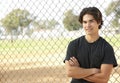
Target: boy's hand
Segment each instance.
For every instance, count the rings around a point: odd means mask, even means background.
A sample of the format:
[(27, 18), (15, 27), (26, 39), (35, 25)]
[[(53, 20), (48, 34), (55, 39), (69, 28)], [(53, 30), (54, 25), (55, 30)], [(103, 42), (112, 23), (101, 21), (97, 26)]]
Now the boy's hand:
[(69, 62), (71, 66), (75, 66), (79, 67), (80, 65), (78, 61), (75, 57), (71, 57), (69, 61)]

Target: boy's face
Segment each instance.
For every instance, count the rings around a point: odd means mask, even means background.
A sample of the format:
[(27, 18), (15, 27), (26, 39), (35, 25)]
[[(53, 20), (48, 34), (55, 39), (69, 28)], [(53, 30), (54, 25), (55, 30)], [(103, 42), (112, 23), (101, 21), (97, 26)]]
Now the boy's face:
[(100, 23), (97, 23), (97, 22), (93, 16), (89, 14), (85, 14), (83, 17), (83, 23), (82, 24), (84, 29), (86, 33), (86, 35), (98, 35), (98, 32)]

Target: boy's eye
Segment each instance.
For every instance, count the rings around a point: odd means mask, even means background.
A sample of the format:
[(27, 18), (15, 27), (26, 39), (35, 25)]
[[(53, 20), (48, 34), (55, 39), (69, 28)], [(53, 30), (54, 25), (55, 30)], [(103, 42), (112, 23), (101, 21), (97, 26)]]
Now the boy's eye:
[(84, 24), (88, 22), (84, 21), (83, 21)]

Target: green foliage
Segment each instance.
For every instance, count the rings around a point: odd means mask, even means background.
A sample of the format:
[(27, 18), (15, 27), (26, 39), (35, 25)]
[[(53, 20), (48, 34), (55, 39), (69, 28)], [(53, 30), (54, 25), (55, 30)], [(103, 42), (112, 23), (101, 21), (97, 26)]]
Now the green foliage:
[(28, 26), (33, 19), (29, 18), (30, 14), (28, 11), (24, 10), (23, 9), (18, 17), (19, 19), (19, 26), (24, 27)]
[(30, 15), (30, 14), (27, 10), (15, 9), (13, 10), (7, 15), (6, 16), (6, 17), (1, 20), (2, 26), (6, 28), (8, 32), (10, 32), (15, 29), (17, 30), (19, 26), (20, 27), (27, 27), (30, 23), (32, 20), (30, 17), (29, 19)]
[(33, 26), (35, 26), (37, 30), (44, 29), (53, 29), (56, 25), (60, 24), (54, 19), (50, 20), (45, 20), (35, 21), (33, 22)]
[(16, 15), (13, 14), (15, 13), (11, 13), (6, 16), (6, 17), (1, 20), (2, 24), (2, 26), (3, 26), (8, 29), (6, 30), (10, 32), (12, 30), (17, 28), (19, 24), (19, 17), (18, 19)]
[(72, 10), (67, 11), (65, 14), (64, 13), (65, 17), (63, 21), (64, 27), (69, 31), (78, 30), (80, 30), (78, 29), (82, 27), (79, 22), (78, 20), (78, 16), (73, 14)]
[(55, 26), (59, 24), (55, 19), (51, 19), (53, 20), (48, 21), (48, 26), (49, 30), (50, 28), (54, 28)]
[(112, 1), (106, 9), (105, 12), (107, 16), (113, 14), (114, 14), (114, 16), (112, 20), (111, 19), (112, 23), (112, 26), (115, 27), (119, 27), (120, 26), (119, 22), (120, 18), (120, 0), (115, 0), (117, 1)]

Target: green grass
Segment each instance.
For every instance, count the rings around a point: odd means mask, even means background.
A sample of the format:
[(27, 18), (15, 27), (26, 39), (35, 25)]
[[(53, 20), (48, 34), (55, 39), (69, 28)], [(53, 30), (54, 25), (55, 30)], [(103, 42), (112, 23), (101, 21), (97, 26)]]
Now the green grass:
[[(61, 52), (65, 50), (70, 40), (72, 40), (72, 37), (71, 39), (69, 38), (58, 38), (54, 39), (48, 39), (32, 40), (33, 39), (27, 40), (14, 40), (12, 44), (10, 41), (11, 40), (1, 40), (0, 43), (0, 53), (5, 55), (6, 54), (25, 54), (36, 53), (34, 52), (38, 53), (42, 53), (46, 54), (51, 53), (51, 54), (57, 52)], [(117, 36), (105, 37), (105, 38), (112, 46), (116, 47), (120, 47), (120, 35), (115, 35)]]
[(40, 52), (42, 53), (51, 52), (51, 53), (56, 51), (60, 51), (65, 49), (70, 39), (59, 38), (57, 39), (48, 39), (34, 40), (14, 40), (11, 44), (10, 40), (1, 40), (0, 43), (0, 52), (4, 54), (7, 54), (10, 53), (8, 54), (13, 53), (21, 53), (21, 54), (25, 53)]
[(120, 35), (113, 35), (115, 36), (105, 37), (105, 39), (115, 48), (120, 48)]

